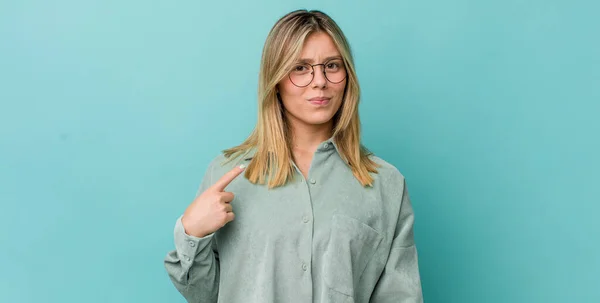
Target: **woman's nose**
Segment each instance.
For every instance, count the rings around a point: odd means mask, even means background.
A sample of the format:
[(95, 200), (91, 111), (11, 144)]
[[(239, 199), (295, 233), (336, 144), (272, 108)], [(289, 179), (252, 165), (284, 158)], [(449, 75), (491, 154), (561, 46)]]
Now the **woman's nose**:
[(327, 80), (324, 71), (323, 67), (320, 65), (318, 66), (314, 66), (313, 69), (314, 76), (313, 81), (313, 83), (312, 83), (314, 87), (325, 87), (327, 84)]

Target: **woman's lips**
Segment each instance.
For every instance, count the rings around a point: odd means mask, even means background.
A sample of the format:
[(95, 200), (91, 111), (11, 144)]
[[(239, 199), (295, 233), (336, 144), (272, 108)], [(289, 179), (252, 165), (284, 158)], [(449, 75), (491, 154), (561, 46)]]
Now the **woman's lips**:
[(308, 100), (311, 104), (319, 106), (324, 106), (328, 104), (330, 100), (329, 98), (312, 98)]

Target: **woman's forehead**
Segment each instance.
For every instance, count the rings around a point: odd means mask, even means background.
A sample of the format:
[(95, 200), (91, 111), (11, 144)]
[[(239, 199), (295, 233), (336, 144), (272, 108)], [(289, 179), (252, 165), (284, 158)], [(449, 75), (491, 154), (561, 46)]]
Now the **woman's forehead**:
[(333, 40), (329, 35), (325, 33), (319, 32), (320, 33), (315, 33), (308, 36), (303, 46), (300, 56), (300, 60), (302, 61), (311, 63), (317, 61), (321, 61), (332, 58), (336, 57), (340, 57), (340, 53), (337, 48)]

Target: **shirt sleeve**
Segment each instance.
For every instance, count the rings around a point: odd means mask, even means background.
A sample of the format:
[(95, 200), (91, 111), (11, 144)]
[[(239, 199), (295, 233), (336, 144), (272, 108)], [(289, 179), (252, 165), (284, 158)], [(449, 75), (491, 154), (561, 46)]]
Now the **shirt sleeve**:
[(405, 180), (402, 181), (404, 188), (402, 192), (400, 211), (390, 253), (383, 272), (378, 281), (370, 300), (370, 303), (419, 303), (423, 302), (423, 298), (418, 263), (418, 256), (413, 234), (414, 215)]
[[(218, 254), (213, 233), (200, 238), (186, 234), (181, 221), (182, 215), (177, 220), (175, 225), (174, 234), (175, 250), (170, 251), (164, 259), (164, 265), (169, 277), (176, 288), (184, 297), (189, 302), (217, 302), (219, 282), (219, 263)], [(212, 163), (207, 171), (195, 196), (198, 196), (207, 189), (212, 183), (211, 169)]]

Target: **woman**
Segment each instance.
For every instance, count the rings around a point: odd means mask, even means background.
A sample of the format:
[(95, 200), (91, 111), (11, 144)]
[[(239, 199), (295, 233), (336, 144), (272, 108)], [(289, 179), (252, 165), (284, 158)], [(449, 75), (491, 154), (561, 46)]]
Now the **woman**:
[(189, 302), (423, 302), (413, 230), (414, 217), (404, 178), (394, 166), (368, 152), (360, 143), (360, 124), (358, 112), (359, 88), (349, 45), (340, 29), (330, 17), (319, 11), (298, 10), (287, 14), (275, 24), (267, 38), (262, 55), (259, 84), (259, 115), (257, 125), (252, 134), (239, 146), (226, 150), (211, 162), (195, 199), (175, 224), (175, 250), (166, 255), (165, 266), (174, 285)]

